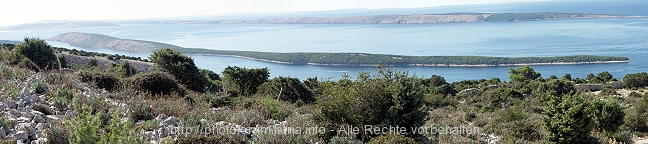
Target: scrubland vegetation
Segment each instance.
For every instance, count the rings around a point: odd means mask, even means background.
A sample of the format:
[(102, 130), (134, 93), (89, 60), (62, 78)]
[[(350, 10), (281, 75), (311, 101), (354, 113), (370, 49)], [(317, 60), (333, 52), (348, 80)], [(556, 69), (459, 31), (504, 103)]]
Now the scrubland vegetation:
[[(152, 142), (175, 143), (430, 143), (621, 143), (633, 143), (634, 138), (645, 137), (648, 132), (648, 95), (645, 91), (648, 84), (648, 76), (645, 72), (627, 75), (620, 79), (615, 78), (606, 71), (584, 78), (572, 78), (568, 73), (561, 77), (551, 76), (546, 78), (528, 66), (509, 69), (510, 81), (503, 81), (499, 78), (446, 82), (442, 76), (435, 75), (428, 77), (414, 75), (405, 70), (390, 69), (378, 64), (375, 72), (363, 72), (354, 76), (346, 75), (338, 80), (311, 78), (304, 80), (288, 77), (269, 78), (270, 69), (243, 68), (235, 66), (227, 67), (220, 73), (198, 68), (191, 58), (171, 49), (161, 49), (151, 55), (151, 61), (159, 67), (149, 71), (141, 71), (136, 67), (124, 61), (104, 69), (96, 65), (72, 63), (64, 64), (61, 54), (42, 40), (35, 38), (26, 38), (24, 42), (13, 47), (3, 46), (0, 51), (0, 82), (2, 86), (2, 98), (5, 104), (20, 97), (21, 81), (27, 81), (34, 76), (41, 77), (30, 86), (34, 94), (46, 97), (46, 102), (28, 107), (45, 115), (73, 112), (53, 124), (43, 132), (49, 143), (143, 143)], [(198, 134), (151, 136), (150, 131), (166, 127), (172, 118), (179, 118), (175, 125), (198, 128), (227, 125), (227, 128), (250, 131), (238, 131), (234, 134), (213, 133), (209, 135)], [(446, 134), (438, 133), (418, 133), (409, 127), (456, 127), (461, 126), (481, 128), (481, 133)], [(237, 127), (296, 128), (322, 127), (327, 130), (320, 133), (288, 134), (264, 133)], [(358, 133), (342, 133), (338, 131), (341, 127), (353, 126), (363, 128), (367, 125), (386, 127), (392, 126), (407, 127), (403, 133), (381, 134), (369, 133), (363, 129)], [(618, 80), (625, 85), (624, 89), (615, 89), (610, 85), (600, 91), (577, 91), (578, 84), (595, 84), (608, 85)], [(16, 128), (16, 123), (3, 116), (0, 125), (6, 132)], [(17, 139), (9, 138), (2, 141), (13, 143)], [(26, 49), (37, 53), (23, 53)]]

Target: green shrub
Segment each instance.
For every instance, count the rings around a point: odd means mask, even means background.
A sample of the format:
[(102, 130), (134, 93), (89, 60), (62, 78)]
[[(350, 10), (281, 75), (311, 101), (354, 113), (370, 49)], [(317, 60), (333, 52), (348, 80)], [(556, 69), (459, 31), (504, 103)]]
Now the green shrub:
[(36, 72), (38, 72), (42, 69), (39, 67), (33, 62), (27, 58), (23, 58), (18, 64), (15, 65), (18, 66), (18, 67), (32, 70)]
[(75, 96), (75, 92), (66, 86), (64, 84), (62, 87), (58, 88), (57, 89), (55, 95), (56, 93), (55, 97), (61, 97), (65, 98), (69, 100), (72, 100)]
[(69, 100), (67, 98), (63, 97), (54, 97), (50, 99), (55, 107), (60, 110), (66, 110), (68, 108), (69, 104)]
[(226, 91), (231, 91), (239, 93), (237, 94), (250, 95), (255, 94), (257, 91), (259, 86), (268, 81), (269, 73), (268, 68), (252, 69), (242, 68), (235, 66), (233, 67), (229, 66), (224, 69), (223, 73), (224, 77), (223, 81), (224, 85)]
[(615, 133), (623, 123), (623, 120), (625, 116), (625, 112), (621, 106), (617, 101), (611, 100), (604, 101), (600, 100), (595, 100), (592, 105), (593, 109), (594, 120), (596, 121), (596, 127), (603, 131), (611, 133)]
[(99, 88), (101, 88), (105, 89), (109, 91), (116, 89), (119, 84), (119, 80), (115, 75), (101, 71), (95, 71), (81, 70), (76, 74), (81, 77), (81, 81), (88, 83), (90, 83)]
[(116, 75), (117, 76), (121, 78), (126, 78), (137, 74), (139, 71), (136, 66), (131, 65), (129, 61), (124, 60), (122, 63), (115, 65), (111, 68), (111, 72), (112, 70)]
[(223, 107), (232, 105), (232, 98), (228, 95), (222, 93), (214, 94), (204, 93), (206, 94), (201, 94), (200, 100), (203, 101), (205, 101), (211, 104), (211, 107), (217, 108), (219, 107)]
[(632, 88), (636, 88), (648, 86), (648, 74), (645, 72), (640, 72), (642, 73), (628, 74), (622, 79), (622, 80), (625, 87)]
[(272, 96), (280, 100), (287, 101), (294, 104), (297, 100), (301, 100), (302, 102), (309, 103), (315, 101), (314, 95), (300, 80), (296, 78), (286, 77), (279, 76), (279, 77), (273, 79), (265, 83), (259, 87), (260, 92), (264, 94)]
[(253, 138), (252, 136), (251, 142), (254, 143), (263, 143), (267, 144), (274, 143), (281, 143), (285, 144), (290, 143), (300, 143), (304, 144), (305, 143), (309, 143), (310, 141), (306, 139), (303, 135), (296, 134), (292, 134), (291, 130), (286, 132), (286, 133), (279, 132), (273, 133), (274, 132), (261, 133), (255, 134)]
[(13, 50), (16, 53), (23, 55), (30, 60), (36, 64), (39, 68), (44, 69), (58, 69), (57, 57), (54, 53), (52, 48), (45, 40), (37, 38), (25, 38), (23, 42), (17, 45)]
[(373, 138), (367, 143), (370, 144), (397, 144), (395, 143), (402, 144), (416, 144), (416, 141), (415, 143), (414, 139), (401, 135), (393, 134), (389, 134), (391, 135), (385, 135), (374, 138)]
[(43, 80), (39, 80), (31, 86), (33, 87), (31, 88), (34, 88), (36, 93), (40, 94), (44, 94), (47, 88), (46, 82)]
[(60, 65), (61, 68), (71, 68), (68, 66), (68, 62), (67, 59), (65, 55), (60, 55), (58, 58)]
[(47, 135), (48, 141), (48, 143), (55, 144), (64, 144), (69, 142), (68, 136), (68, 132), (66, 128), (60, 124), (52, 124), (51, 127), (45, 130)]
[(333, 137), (329, 140), (329, 143), (332, 144), (362, 144), (362, 141), (355, 139), (352, 137), (341, 137), (335, 136)]
[(132, 105), (131, 106), (131, 111), (130, 116), (131, 114), (131, 119), (135, 121), (144, 120), (144, 121), (153, 119), (155, 115), (152, 108), (146, 100), (141, 100)]
[(173, 143), (184, 144), (222, 144), (226, 143), (231, 144), (242, 144), (246, 143), (245, 140), (246, 138), (238, 134), (232, 135), (215, 134), (207, 136), (203, 135), (195, 135), (191, 134), (193, 135), (182, 135), (177, 138)]
[(31, 106), (31, 109), (34, 110), (38, 111), (46, 115), (50, 115), (55, 114), (55, 111), (51, 109), (51, 108), (46, 105), (42, 104), (35, 104)]
[(178, 81), (171, 75), (167, 73), (158, 71), (152, 71), (154, 72), (144, 73), (138, 74), (129, 78), (126, 81), (125, 85), (131, 85), (134, 89), (143, 90), (155, 95), (168, 95), (175, 91), (179, 95), (184, 95), (186, 91), (184, 87), (178, 83)]
[(207, 81), (206, 77), (202, 74), (194, 63), (193, 59), (180, 53), (180, 52), (167, 48), (166, 49), (162, 49), (155, 52), (151, 55), (152, 62), (156, 63), (158, 65), (166, 70), (171, 74), (177, 78), (179, 82), (191, 90), (199, 92), (203, 92)]
[[(428, 114), (424, 108), (423, 92), (424, 88), (421, 78), (408, 76), (408, 71), (401, 71), (393, 72), (388, 69), (379, 69), (377, 74), (370, 76), (369, 73), (360, 73), (356, 80), (351, 81), (348, 76), (344, 76), (337, 83), (333, 82), (324, 82), (322, 86), (324, 90), (322, 95), (319, 98), (316, 105), (319, 110), (314, 114), (314, 120), (320, 125), (328, 129), (337, 129), (341, 126), (348, 125), (358, 126), (363, 125), (396, 126), (405, 127), (419, 127), (423, 125)], [(361, 132), (355, 137), (359, 139), (365, 136), (365, 139), (378, 136), (369, 133)], [(337, 134), (328, 131), (320, 136), (324, 139), (328, 139)], [(409, 129), (407, 129), (405, 136), (412, 137), (418, 135)]]
[(578, 94), (574, 95), (565, 95), (561, 97), (555, 96), (551, 97), (547, 105), (544, 109), (543, 127), (547, 130), (547, 140), (559, 143), (582, 143), (587, 142), (590, 133), (594, 127), (594, 121), (591, 115), (590, 104), (582, 98), (582, 94)]
[(610, 85), (606, 85), (601, 91), (599, 94), (599, 95), (603, 95), (608, 96), (618, 95), (618, 94), (615, 89), (611, 86)]
[(8, 122), (5, 118), (0, 118), (0, 129), (2, 129), (6, 132), (8, 132), (11, 128), (9, 124), (9, 120)]
[(289, 111), (280, 105), (280, 102), (274, 99), (267, 97), (265, 97), (260, 100), (263, 110), (267, 113), (267, 118), (271, 118), (277, 120), (282, 120), (289, 116), (290, 112), (291, 111)]

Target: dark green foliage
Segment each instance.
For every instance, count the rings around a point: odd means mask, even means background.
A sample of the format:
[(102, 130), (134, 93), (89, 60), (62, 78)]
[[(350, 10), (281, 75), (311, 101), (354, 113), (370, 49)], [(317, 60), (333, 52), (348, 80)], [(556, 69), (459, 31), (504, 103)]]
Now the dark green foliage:
[(529, 80), (534, 80), (540, 77), (542, 75), (538, 72), (537, 72), (532, 68), (528, 66), (522, 66), (522, 67), (517, 69), (509, 68), (509, 72), (511, 81), (523, 82)]
[(95, 59), (93, 58), (89, 60), (86, 64), (88, 67), (93, 67), (98, 66), (98, 61)]
[(227, 81), (233, 83), (237, 87), (240, 94), (246, 95), (250, 95), (256, 93), (257, 87), (269, 80), (268, 79), (269, 75), (270, 74), (268, 68), (254, 69), (242, 68), (235, 66), (234, 67), (228, 66), (222, 73), (227, 79)]
[(130, 64), (131, 63), (127, 61), (123, 61), (122, 63), (115, 65), (112, 67), (111, 71), (116, 74), (116, 76), (123, 78), (126, 78), (137, 74), (139, 71), (136, 67)]
[(444, 84), (439, 86), (431, 88), (430, 94), (434, 94), (447, 95), (454, 95), (459, 92), (457, 92), (455, 89), (454, 90), (450, 84)]
[(57, 58), (51, 46), (44, 40), (37, 38), (25, 38), (23, 42), (17, 45), (13, 51), (16, 53), (23, 55), (36, 64), (39, 68), (44, 69), (58, 69)]
[(599, 94), (599, 95), (603, 95), (608, 96), (618, 95), (619, 94), (615, 91), (617, 90), (615, 89), (611, 86), (610, 85), (606, 85), (601, 91)]
[(294, 103), (299, 100), (303, 102), (308, 103), (315, 101), (314, 94), (306, 88), (306, 87), (298, 78), (284, 77), (280, 76), (269, 81), (260, 86), (261, 93), (267, 94), (276, 98), (277, 99), (290, 102), (290, 103)]
[(624, 113), (623, 109), (620, 104), (616, 101), (611, 100), (605, 101), (600, 100), (596, 100), (592, 103), (593, 109), (593, 114), (591, 114), (595, 116), (594, 119), (596, 121), (597, 127), (598, 128), (607, 132), (611, 133), (615, 133), (623, 123), (623, 120), (625, 116), (625, 111)]
[(119, 84), (119, 79), (114, 75), (113, 74), (102, 71), (94, 71), (82, 70), (77, 73), (81, 78), (80, 80), (87, 83), (90, 83), (99, 88), (101, 88), (105, 89), (109, 91), (116, 89)]
[(32, 70), (36, 72), (39, 72), (41, 69), (37, 65), (27, 58), (23, 58), (20, 62), (15, 65), (21, 68), (24, 68)]
[(426, 95), (424, 98), (425, 101), (428, 107), (429, 106), (431, 108), (437, 108), (449, 106), (449, 105), (456, 106), (458, 102), (451, 97), (453, 96), (441, 95)]
[(68, 62), (66, 57), (64, 56), (66, 55), (60, 55), (58, 58), (60, 65), (61, 68), (69, 68)]
[(447, 83), (443, 77), (438, 75), (433, 75), (433, 76), (427, 79), (425, 79), (423, 83), (427, 86), (433, 87), (437, 87), (445, 84), (450, 84), (448, 83)]
[(144, 120), (144, 121), (153, 119), (155, 115), (153, 112), (153, 110), (146, 101), (140, 101), (135, 103), (133, 107), (132, 107), (130, 112), (131, 118), (134, 121)]
[(574, 92), (574, 84), (568, 81), (561, 80), (557, 79), (553, 79), (542, 83), (533, 92), (537, 95), (551, 95), (558, 96), (563, 95), (570, 94)]
[(389, 134), (391, 135), (386, 135), (375, 137), (377, 138), (372, 138), (371, 141), (368, 142), (368, 144), (416, 144), (416, 141), (415, 143), (414, 139), (401, 135), (393, 134)]
[(547, 137), (549, 141), (559, 143), (585, 143), (589, 134), (594, 127), (594, 121), (592, 117), (591, 107), (589, 102), (583, 99), (581, 94), (576, 94), (574, 95), (564, 95), (561, 97), (555, 96), (551, 96), (546, 107), (544, 109), (543, 127), (547, 130)]
[(50, 115), (55, 114), (55, 111), (48, 106), (43, 104), (35, 104), (31, 106), (31, 109), (34, 110), (38, 111), (46, 115)]
[(185, 85), (188, 89), (199, 92), (203, 92), (206, 84), (208, 82), (204, 75), (200, 73), (199, 69), (195, 66), (193, 59), (178, 52), (174, 50), (166, 48), (168, 49), (162, 49), (155, 52), (151, 55), (152, 62), (167, 70), (171, 74), (176, 77), (181, 84)]
[(64, 129), (66, 128), (60, 124), (51, 124), (53, 125), (49, 128), (45, 130), (47, 135), (48, 143), (55, 144), (67, 144), (69, 139), (68, 138), (68, 130)]
[(200, 71), (201, 75), (204, 75), (207, 81), (205, 90), (212, 92), (214, 92), (221, 91), (223, 86), (220, 76), (216, 73), (210, 70), (202, 69), (198, 70)]
[(199, 69), (200, 73), (206, 77), (212, 80), (221, 80), (220, 75), (210, 70), (204, 69)]
[(491, 123), (487, 125), (484, 129), (487, 132), (492, 132), (497, 134), (502, 135), (504, 140), (513, 139), (523, 139), (533, 141), (540, 140), (542, 130), (540, 122), (537, 118), (532, 118), (529, 114), (525, 113), (522, 109), (518, 107), (510, 108), (496, 112), (494, 118)]
[(628, 74), (623, 78), (623, 83), (625, 87), (631, 88), (635, 88), (648, 86), (648, 74), (645, 72), (640, 72), (642, 73)]
[(611, 74), (607, 71), (603, 71), (605, 72), (602, 72), (598, 74), (597, 75), (598, 78), (604, 82), (607, 82), (615, 80)]
[(36, 93), (40, 94), (44, 94), (47, 88), (47, 85), (45, 81), (43, 80), (39, 80), (31, 87), (33, 87)]
[(572, 81), (572, 78), (570, 74), (568, 73), (564, 75), (560, 78), (561, 80)]
[(185, 94), (185, 88), (181, 85), (178, 82), (173, 76), (167, 73), (159, 71), (154, 71), (147, 73), (141, 73), (133, 76), (127, 79), (126, 83), (132, 86), (133, 88), (149, 92), (154, 95), (160, 94), (164, 95), (168, 95), (174, 92), (181, 96)]
[(599, 73), (596, 76), (593, 74), (592, 73), (588, 74), (586, 78), (587, 82), (592, 83), (604, 83), (612, 81), (616, 81), (610, 73), (606, 71)]
[(647, 124), (648, 120), (648, 96), (643, 96), (645, 97), (639, 100), (638, 100), (633, 103), (633, 107), (629, 109), (628, 110), (624, 119), (624, 124), (621, 126), (625, 128), (624, 129), (636, 131), (648, 132), (648, 128)]
[[(314, 116), (314, 121), (328, 129), (338, 129), (342, 126), (347, 125), (359, 126), (364, 125), (370, 125), (382, 127), (394, 126), (409, 127), (419, 127), (423, 125), (427, 113), (423, 107), (424, 102), (423, 99), (424, 95), (422, 89), (424, 85), (421, 80), (421, 78), (408, 76), (407, 71), (402, 71), (394, 72), (388, 69), (380, 69), (377, 74), (370, 76), (369, 73), (360, 73), (357, 79), (352, 81), (348, 76), (341, 79), (337, 82), (324, 82), (322, 85), (324, 88), (323, 94), (319, 97), (317, 105), (318, 111)], [(327, 132), (320, 136), (324, 139), (329, 139), (337, 134), (327, 131)], [(378, 136), (362, 132), (356, 138), (368, 138)], [(408, 128), (406, 136), (411, 137), (417, 136)]]

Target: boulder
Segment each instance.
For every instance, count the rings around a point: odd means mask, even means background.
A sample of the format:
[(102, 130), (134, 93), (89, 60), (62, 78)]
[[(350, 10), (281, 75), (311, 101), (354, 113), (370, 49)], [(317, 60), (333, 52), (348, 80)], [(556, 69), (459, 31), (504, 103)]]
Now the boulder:
[(41, 115), (35, 115), (33, 119), (34, 122), (37, 123), (46, 123), (45, 117), (44, 119)]
[(28, 137), (28, 133), (24, 131), (17, 131), (14, 135), (13, 133), (13, 138), (18, 141), (22, 141), (27, 139)]
[(7, 132), (5, 132), (4, 128), (0, 128), (0, 139), (4, 139), (4, 137), (5, 137)]
[(28, 136), (33, 136), (35, 134), (36, 130), (31, 124), (27, 123), (19, 123), (17, 129), (18, 131), (22, 131), (26, 132)]
[(162, 122), (167, 125), (178, 126), (179, 124), (179, 118), (175, 117), (176, 116), (173, 116), (169, 117)]

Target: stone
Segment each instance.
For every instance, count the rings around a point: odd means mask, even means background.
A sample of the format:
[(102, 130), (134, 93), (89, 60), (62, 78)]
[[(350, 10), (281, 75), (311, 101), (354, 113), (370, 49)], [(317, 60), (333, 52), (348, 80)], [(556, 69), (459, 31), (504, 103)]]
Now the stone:
[(71, 110), (67, 110), (65, 113), (65, 116), (68, 117), (75, 117), (76, 115), (76, 113), (75, 112)]
[(46, 117), (46, 121), (54, 122), (55, 121), (59, 121), (60, 119), (60, 117), (56, 115), (47, 115)]
[(37, 144), (43, 144), (47, 143), (48, 139), (46, 138), (37, 138), (39, 139), (35, 140)]
[(13, 116), (16, 117), (20, 117), (21, 115), (19, 114), (22, 114), (18, 111), (14, 109), (9, 109), (7, 112)]
[(159, 135), (158, 136), (158, 137), (163, 138), (168, 136), (168, 131), (166, 127), (161, 127), (163, 128), (160, 128), (157, 130)]
[(164, 114), (160, 114), (154, 119), (159, 120), (161, 120), (159, 121), (164, 120), (168, 118), (168, 116)]
[(26, 123), (31, 122), (31, 119), (29, 118), (23, 117), (19, 117), (17, 120), (18, 123)]
[(5, 132), (4, 128), (0, 128), (0, 139), (4, 139), (5, 136), (6, 138), (6, 133), (8, 132)]
[(41, 115), (35, 115), (33, 119), (34, 122), (37, 123), (46, 123), (45, 117), (44, 119)]
[(19, 141), (22, 141), (27, 139), (28, 137), (28, 133), (24, 131), (17, 131), (14, 135), (13, 133), (13, 138)]
[(44, 130), (50, 127), (50, 124), (43, 123), (39, 123), (36, 125), (36, 129), (40, 130)]
[(24, 117), (31, 119), (36, 115), (30, 112), (23, 112), (21, 116)]
[(6, 104), (4, 102), (0, 102), (0, 110), (4, 110), (3, 111), (7, 108), (8, 108)]
[(35, 134), (36, 130), (31, 124), (27, 123), (19, 123), (17, 129), (19, 131), (23, 131), (27, 133), (29, 137), (30, 136), (33, 136)]
[(169, 125), (178, 126), (179, 124), (179, 118), (172, 116), (170, 117), (169, 117), (162, 122)]
[(48, 101), (48, 97), (44, 95), (37, 96), (39, 97), (39, 101), (40, 100), (44, 103)]
[(31, 95), (30, 97), (30, 101), (33, 102), (40, 102), (40, 98), (39, 97), (35, 95)]

